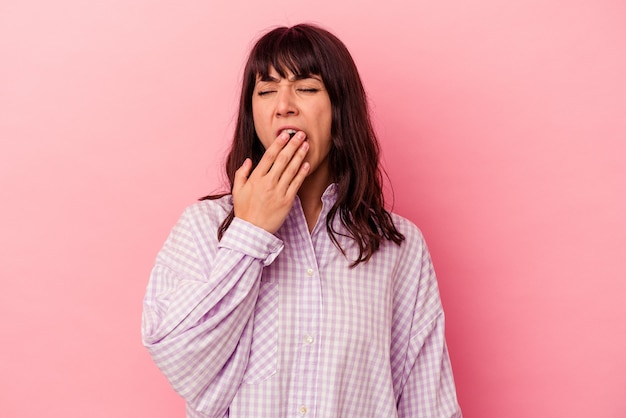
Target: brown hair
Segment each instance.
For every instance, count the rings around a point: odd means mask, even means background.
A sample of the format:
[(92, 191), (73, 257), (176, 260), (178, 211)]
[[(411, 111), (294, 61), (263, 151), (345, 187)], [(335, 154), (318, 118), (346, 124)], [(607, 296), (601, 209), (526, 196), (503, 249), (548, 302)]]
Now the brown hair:
[[(344, 235), (333, 229), (332, 222), (337, 214), (347, 233), (359, 246), (359, 256), (351, 266), (367, 261), (379, 249), (382, 238), (387, 239), (399, 245), (405, 238), (396, 228), (389, 213), (384, 207), (382, 187), (382, 173), (379, 164), (379, 145), (369, 117), (366, 94), (355, 64), (345, 45), (335, 36), (326, 30), (310, 24), (300, 24), (292, 27), (279, 27), (269, 32), (259, 39), (250, 53), (244, 72), (237, 123), (231, 149), (226, 161), (226, 173), (232, 190), (235, 172), (247, 157), (251, 158), (254, 166), (259, 162), (264, 152), (264, 148), (256, 134), (252, 114), (252, 97), (257, 77), (266, 78), (271, 66), (284, 78), (288, 70), (296, 76), (317, 75), (321, 77), (330, 98), (332, 113), (331, 135), (332, 143), (328, 158), (332, 177), (337, 186), (337, 200), (326, 217), (326, 228), (334, 244), (346, 255), (336, 239), (336, 234)], [(232, 221), (234, 214), (232, 210), (217, 232), (220, 239)], [(201, 199), (215, 199), (224, 195), (210, 195)]]

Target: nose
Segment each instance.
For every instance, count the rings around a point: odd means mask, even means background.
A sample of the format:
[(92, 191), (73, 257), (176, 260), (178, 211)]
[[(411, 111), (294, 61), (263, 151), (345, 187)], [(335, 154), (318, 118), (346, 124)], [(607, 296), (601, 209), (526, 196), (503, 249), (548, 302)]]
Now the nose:
[(279, 90), (277, 95), (276, 116), (289, 116), (297, 114), (297, 107), (295, 103), (295, 98), (294, 91), (290, 88), (283, 88)]

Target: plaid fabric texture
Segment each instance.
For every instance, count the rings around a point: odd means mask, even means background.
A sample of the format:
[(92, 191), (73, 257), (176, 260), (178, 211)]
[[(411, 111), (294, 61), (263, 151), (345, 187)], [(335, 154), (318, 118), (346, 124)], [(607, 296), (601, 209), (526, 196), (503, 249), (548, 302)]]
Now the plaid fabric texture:
[[(186, 209), (159, 253), (145, 294), (142, 329), (143, 341), (158, 366), (178, 393), (187, 401), (187, 418), (292, 417), (355, 417), (366, 418), (407, 417), (442, 418), (461, 417), (444, 336), (444, 318), (435, 275), (427, 248), (419, 230), (404, 218), (393, 214), (393, 221), (407, 239), (401, 246), (385, 241), (369, 262), (350, 268), (359, 250), (350, 238), (337, 236), (347, 258), (333, 245), (326, 231), (325, 216), (335, 200), (335, 188), (333, 184), (324, 192), (321, 219), (310, 234), (298, 199), (280, 230), (273, 235), (236, 217), (220, 242), (215, 235), (218, 227), (232, 207), (232, 197), (197, 203)], [(345, 231), (337, 221), (334, 229)]]

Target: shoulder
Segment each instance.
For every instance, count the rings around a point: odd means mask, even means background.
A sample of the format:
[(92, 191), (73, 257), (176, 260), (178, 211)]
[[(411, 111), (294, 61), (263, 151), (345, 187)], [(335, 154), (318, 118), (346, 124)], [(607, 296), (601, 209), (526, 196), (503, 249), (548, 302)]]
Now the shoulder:
[(421, 230), (411, 221), (397, 214), (392, 214), (392, 219), (398, 230), (404, 235), (405, 239), (399, 247), (399, 254), (397, 267), (395, 271), (394, 280), (397, 302), (401, 304), (406, 303), (421, 312), (420, 316), (425, 318), (427, 322), (433, 320), (442, 310), (438, 292), (438, 284), (429, 250)]
[(392, 212), (391, 211), (390, 215), (393, 222), (396, 228), (400, 233), (404, 235), (405, 240), (400, 247), (410, 247), (415, 250), (415, 246), (421, 247), (425, 246), (425, 240), (423, 235), (421, 231), (413, 222), (406, 218), (402, 216)]
[[(398, 231), (404, 235), (405, 238), (399, 246), (389, 240), (385, 245), (386, 250), (397, 253), (398, 270), (397, 271), (401, 276), (419, 278), (418, 282), (430, 281), (434, 276), (430, 252), (424, 236), (422, 232), (415, 223), (408, 219), (395, 213), (391, 213), (392, 219)], [(421, 285), (424, 283), (415, 283)]]
[(220, 198), (211, 200), (202, 200), (194, 203), (186, 207), (183, 211), (179, 219), (175, 228), (197, 237), (217, 237), (217, 231), (219, 227), (226, 218), (232, 209), (232, 199), (231, 195), (226, 195)]
[(183, 253), (188, 254), (193, 253), (198, 255), (198, 251), (205, 256), (214, 253), (218, 243), (217, 233), (218, 229), (224, 220), (228, 215), (232, 207), (232, 200), (229, 196), (225, 196), (218, 199), (198, 201), (188, 206), (184, 209), (177, 222), (171, 231), (165, 244), (163, 249), (168, 249), (173, 254)]
[(194, 203), (185, 208), (181, 217), (187, 221), (200, 222), (208, 222), (212, 223), (216, 222), (220, 224), (230, 212), (233, 208), (232, 201), (232, 195), (226, 195), (216, 199), (208, 200), (202, 200)]

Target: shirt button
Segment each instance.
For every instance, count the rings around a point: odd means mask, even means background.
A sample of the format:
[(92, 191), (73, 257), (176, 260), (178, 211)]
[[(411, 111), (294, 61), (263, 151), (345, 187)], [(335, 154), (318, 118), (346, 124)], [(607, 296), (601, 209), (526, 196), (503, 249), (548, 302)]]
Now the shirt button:
[(308, 411), (307, 407), (303, 405), (301, 405), (298, 410), (301, 415), (305, 415)]
[(307, 276), (311, 277), (312, 275), (313, 277), (314, 272), (315, 271), (311, 268), (308, 268), (306, 271)]
[(314, 338), (310, 335), (307, 334), (304, 338), (305, 343), (308, 344), (312, 344), (314, 342)]

